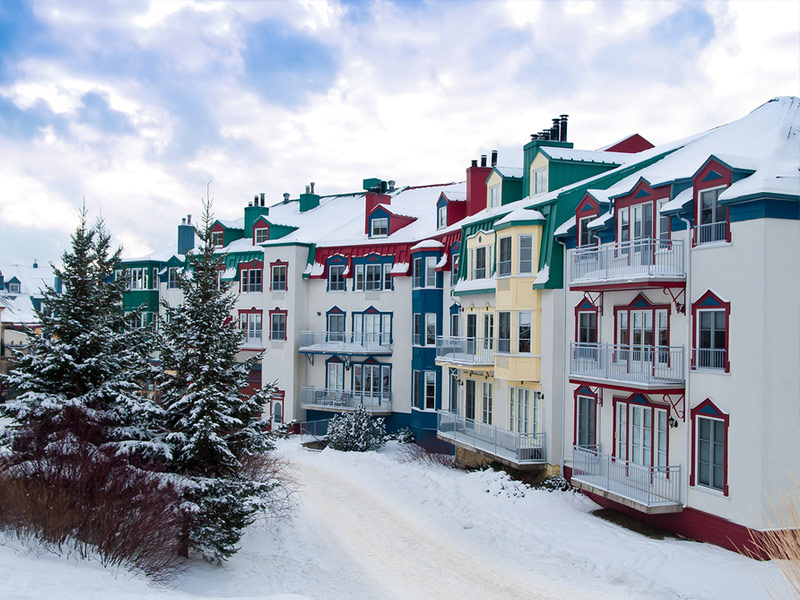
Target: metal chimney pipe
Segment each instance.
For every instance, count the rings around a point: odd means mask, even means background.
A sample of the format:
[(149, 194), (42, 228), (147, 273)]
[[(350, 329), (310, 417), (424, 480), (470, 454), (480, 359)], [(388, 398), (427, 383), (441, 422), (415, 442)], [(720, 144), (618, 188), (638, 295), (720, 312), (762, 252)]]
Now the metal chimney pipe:
[(552, 120), (551, 135), (551, 139), (556, 140), (560, 140), (560, 135), (559, 131), (560, 125), (560, 118), (553, 118)]
[(483, 154), (482, 156), (481, 154), (481, 167), (486, 167), (487, 165), (487, 155)]
[(305, 187), (305, 193), (308, 194), (310, 193), (310, 187), (311, 186), (307, 185)]
[(290, 199), (290, 193), (284, 193), (283, 195), (284, 203), (288, 203)]
[(258, 205), (259, 195), (257, 194), (255, 194), (254, 197), (253, 205)]
[(310, 182), (310, 193), (313, 194), (314, 192), (315, 182), (311, 181), (313, 182)]
[(491, 153), (491, 166), (494, 167), (497, 165), (498, 155), (498, 151), (496, 150), (492, 150)]
[(188, 214), (187, 217), (187, 224), (191, 224), (191, 214)]
[(568, 115), (563, 113), (560, 117), (560, 141), (567, 142), (567, 125)]
[[(265, 193), (260, 193), (260, 206), (262, 206), (262, 208), (265, 204)], [(255, 204), (258, 205), (258, 203)]]
[(477, 159), (472, 159), (471, 162), (471, 167), (476, 167), (478, 166), (478, 162)]

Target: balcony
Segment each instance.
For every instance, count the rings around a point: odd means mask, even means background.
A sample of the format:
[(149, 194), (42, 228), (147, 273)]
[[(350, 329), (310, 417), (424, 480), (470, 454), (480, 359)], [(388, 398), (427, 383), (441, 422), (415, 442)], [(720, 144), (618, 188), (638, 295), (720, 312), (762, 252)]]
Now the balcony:
[(439, 411), (437, 419), (437, 438), (474, 451), (517, 467), (525, 465), (540, 465), (546, 463), (545, 433), (524, 433), (512, 432), (495, 426), (464, 418), (454, 413)]
[(474, 366), (479, 365), (493, 365), (494, 357), (493, 340), (489, 338), (477, 338), (443, 337), (436, 338), (436, 360), (437, 364)]
[(330, 354), (353, 355), (392, 355), (392, 342), (389, 334), (375, 333), (356, 333), (313, 331), (300, 331), (299, 336), (299, 345), (298, 352), (306, 354)]
[(580, 248), (573, 250), (571, 254), (569, 283), (571, 288), (579, 289), (602, 284), (637, 282), (654, 280), (665, 281), (685, 280), (683, 241), (666, 239), (640, 239), (630, 242), (610, 243), (588, 248)]
[(570, 342), (570, 376), (602, 382), (615, 382), (631, 384), (646, 388), (681, 387), (685, 386), (684, 363), (684, 352), (682, 346), (639, 346)]
[(375, 394), (368, 392), (358, 392), (350, 390), (345, 390), (309, 387), (301, 387), (300, 394), (300, 400), (301, 408), (307, 409), (340, 412), (351, 411), (361, 405), (374, 414), (391, 414), (392, 410), (391, 396), (389, 392), (381, 394)]
[(730, 223), (726, 220), (697, 225), (692, 231), (692, 242), (693, 246), (697, 246), (705, 244), (720, 243), (730, 242)]
[(681, 512), (683, 508), (681, 502), (681, 466), (643, 466), (602, 454), (599, 446), (574, 446), (573, 450), (572, 475), (572, 484), (581, 489), (601, 496), (648, 514)]
[(728, 371), (729, 367), (726, 349), (694, 348), (692, 356), (692, 369), (703, 370)]

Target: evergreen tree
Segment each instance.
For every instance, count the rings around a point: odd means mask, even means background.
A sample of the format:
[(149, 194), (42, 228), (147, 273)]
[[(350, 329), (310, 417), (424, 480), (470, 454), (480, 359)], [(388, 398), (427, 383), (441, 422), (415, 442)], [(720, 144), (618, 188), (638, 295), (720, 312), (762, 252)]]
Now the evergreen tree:
[(187, 256), (187, 271), (180, 281), (184, 301), (178, 306), (164, 305), (165, 318), (160, 327), (160, 371), (157, 378), (167, 433), (164, 439), (172, 451), (167, 469), (184, 479), (183, 512), (185, 517), (184, 554), (190, 549), (200, 552), (206, 560), (219, 562), (233, 555), (244, 528), (254, 521), (258, 513), (269, 507), (271, 494), (278, 484), (273, 478), (254, 476), (252, 467), (265, 452), (275, 447), (261, 420), (263, 409), (273, 389), (269, 385), (246, 399), (241, 391), (246, 385), (248, 372), (262, 359), (260, 355), (236, 362), (244, 335), (230, 318), (236, 301), (224, 284), (218, 284), (218, 273), (224, 266), (224, 257), (216, 253), (212, 243), (210, 202), (205, 202), (201, 229), (196, 230), (202, 245)]
[(141, 394), (141, 382), (149, 376), (148, 343), (145, 331), (128, 327), (121, 308), (124, 282), (113, 280), (121, 250), (110, 251), (110, 237), (100, 219), (93, 228), (87, 228), (85, 207), (81, 212), (79, 226), (71, 237), (71, 249), (63, 254), (61, 268), (53, 267), (55, 275), (61, 279), (63, 287), (61, 294), (52, 288), (45, 289), (41, 310), (36, 312), (42, 327), (40, 337), (29, 331), (29, 352), (17, 358), (7, 383), (17, 394), (2, 407), (2, 414), (14, 420), (4, 435), (12, 451), (10, 459), (13, 464), (56, 453), (60, 456), (99, 451), (110, 457), (135, 452), (155, 454), (166, 449), (152, 442), (152, 432), (147, 428), (160, 408)]
[(336, 450), (345, 451), (365, 452), (381, 448), (385, 443), (386, 434), (383, 418), (373, 418), (367, 409), (363, 406), (357, 406), (353, 412), (339, 414), (330, 420), (326, 437), (329, 447)]

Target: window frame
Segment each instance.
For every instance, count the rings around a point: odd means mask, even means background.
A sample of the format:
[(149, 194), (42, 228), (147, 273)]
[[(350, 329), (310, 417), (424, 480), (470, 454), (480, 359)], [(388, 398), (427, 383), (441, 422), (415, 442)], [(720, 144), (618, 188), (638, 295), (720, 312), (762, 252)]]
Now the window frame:
[(536, 169), (531, 173), (531, 178), (533, 189), (533, 195), (545, 193), (548, 191), (548, 167), (547, 166)]
[[(517, 353), (527, 355), (532, 354), (533, 348), (533, 334), (532, 311), (517, 311)], [(527, 325), (527, 350), (523, 349), (523, 341), (526, 339), (523, 335), (523, 315), (527, 315), (528, 322)]]
[[(288, 262), (284, 262), (280, 260), (270, 264), (270, 291), (279, 291), (284, 292), (288, 291)], [(282, 287), (276, 287), (276, 270), (283, 270), (283, 276)], [(280, 278), (277, 278), (277, 281), (280, 285)]]
[[(612, 447), (612, 457), (633, 464), (647, 468), (657, 468), (670, 466), (669, 460), (670, 452), (669, 420), (673, 409), (668, 405), (654, 403), (641, 393), (637, 392), (628, 397), (613, 397), (613, 438), (615, 442)], [(634, 462), (631, 456), (632, 448), (632, 441), (633, 413), (631, 406), (650, 411), (649, 465), (642, 462)], [(663, 449), (664, 461), (663, 465), (656, 462), (661, 449), (659, 441), (658, 414), (664, 414), (665, 433), (664, 440), (665, 445)], [(620, 429), (620, 413), (622, 404), (624, 405), (625, 415), (625, 432)], [(625, 456), (621, 456), (619, 451), (623, 443), (625, 447)], [(641, 447), (644, 449), (645, 440), (643, 438)], [(667, 470), (667, 478), (671, 475)]]
[[(269, 227), (255, 227), (253, 230), (253, 238), (254, 244), (260, 244), (269, 241)], [(259, 239), (259, 236), (263, 234), (263, 239)]]
[(481, 421), (483, 424), (492, 425), (493, 419), (493, 383), (490, 381), (483, 381), (482, 386)]
[(370, 238), (379, 238), (388, 237), (389, 233), (389, 217), (373, 217), (370, 221)]
[(498, 277), (511, 275), (512, 267), (512, 237), (511, 235), (499, 238), (498, 243), (497, 272)]
[[(496, 351), (499, 354), (511, 354), (511, 311), (497, 311), (498, 318), (497, 331), (498, 338), (497, 340)], [(502, 337), (505, 329), (507, 332), (507, 337)]]
[(492, 208), (500, 206), (502, 201), (502, 183), (498, 183), (488, 187), (487, 204), (488, 208)]
[(211, 243), (212, 247), (216, 248), (220, 248), (224, 247), (224, 230), (211, 230)]
[[(573, 446), (597, 446), (597, 395), (584, 387), (579, 387), (574, 392), (574, 409)], [(591, 427), (587, 428), (587, 434), (590, 431), (592, 443), (586, 444), (581, 444), (581, 399), (590, 401), (592, 405), (592, 418)]]
[[(263, 325), (263, 310), (239, 310), (239, 328), (245, 332), (244, 341), (244, 345), (251, 347), (262, 347), (264, 338)], [(253, 336), (250, 335), (252, 329), (258, 333)], [(251, 328), (251, 319), (253, 322)]]
[[(730, 492), (729, 487), (729, 471), (728, 464), (730, 429), (730, 415), (721, 411), (709, 398), (706, 399), (690, 411), (692, 431), (691, 460), (691, 468), (689, 482), (690, 487), (699, 488), (728, 497)], [(722, 489), (699, 483), (699, 441), (700, 429), (698, 419), (722, 422), (724, 435), (723, 448), (723, 482)]]
[[(269, 339), (272, 341), (285, 341), (289, 338), (287, 337), (288, 321), (288, 310), (276, 309), (269, 311), (270, 327), (270, 335)], [(280, 328), (275, 328), (275, 319), (277, 318), (279, 322), (281, 317), (283, 318), (283, 338), (279, 337), (280, 333)]]
[(423, 377), (423, 398), (424, 402), (423, 407), (424, 410), (436, 410), (436, 395), (437, 391), (436, 376), (436, 371), (425, 370)]
[[(692, 352), (691, 369), (709, 372), (719, 372), (730, 373), (730, 312), (731, 306), (729, 302), (723, 300), (711, 290), (706, 290), (692, 305)], [(724, 343), (724, 355), (722, 367), (700, 366), (698, 358), (700, 350), (707, 349), (700, 347), (700, 337), (701, 333), (699, 312), (723, 312), (725, 328)], [(706, 350), (718, 350), (713, 347)]]

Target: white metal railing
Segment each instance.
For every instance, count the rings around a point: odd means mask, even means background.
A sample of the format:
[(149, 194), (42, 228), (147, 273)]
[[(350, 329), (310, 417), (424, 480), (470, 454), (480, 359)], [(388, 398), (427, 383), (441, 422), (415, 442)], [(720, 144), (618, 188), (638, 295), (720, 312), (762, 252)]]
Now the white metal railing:
[(360, 391), (307, 387), (303, 386), (300, 391), (300, 402), (302, 408), (323, 408), (349, 410), (354, 409), (358, 406), (363, 406), (372, 411), (389, 412), (392, 405), (390, 392), (377, 393)]
[(730, 241), (730, 229), (728, 220), (714, 222), (698, 225), (693, 229), (692, 234), (693, 245), (699, 245), (718, 242)]
[(587, 248), (579, 248), (572, 251), (570, 265), (570, 284), (585, 283), (593, 281), (625, 280), (638, 277), (657, 278), (685, 278), (683, 240), (661, 239), (647, 239), (618, 243), (609, 243)]
[(439, 336), (436, 340), (436, 360), (456, 364), (493, 364), (494, 358), (493, 339), (489, 338), (445, 337)]
[(570, 342), (570, 375), (589, 377), (600, 379), (649, 384), (681, 384), (685, 383), (684, 368), (684, 355), (682, 346), (654, 346), (603, 344)]
[(335, 331), (300, 331), (299, 336), (299, 352), (339, 353), (344, 354), (357, 353), (392, 353), (392, 341), (389, 333), (350, 333)]
[(305, 421), (298, 423), (298, 432), (302, 439), (310, 437), (316, 441), (321, 441), (326, 437), (330, 419), (321, 419), (323, 420), (309, 421)]
[(507, 459), (517, 463), (533, 464), (546, 462), (545, 433), (530, 433), (514, 432), (466, 418), (451, 412), (439, 411), (437, 418), (437, 432), (441, 437), (473, 447), (498, 457)]
[(724, 349), (715, 349), (697, 348), (693, 350), (693, 359), (692, 364), (694, 368), (703, 369), (714, 369), (723, 370), (727, 368), (727, 351)]
[(599, 444), (594, 446), (573, 446), (573, 479), (629, 499), (649, 507), (681, 504), (681, 466), (646, 466), (636, 464), (601, 453)]

